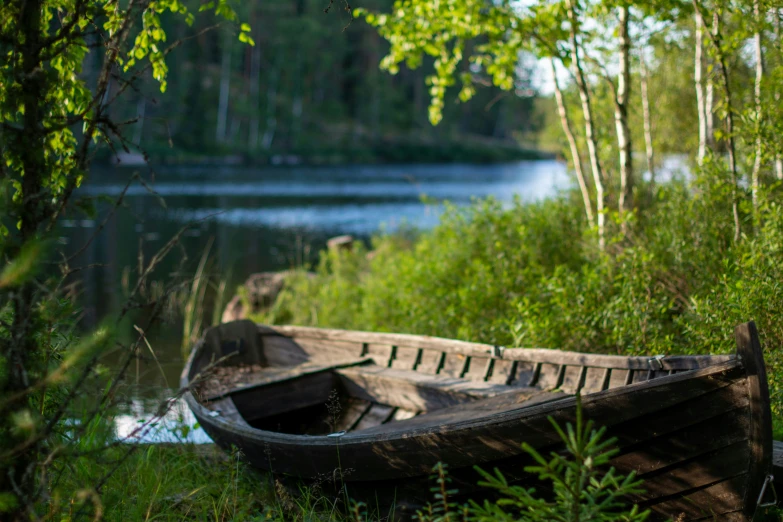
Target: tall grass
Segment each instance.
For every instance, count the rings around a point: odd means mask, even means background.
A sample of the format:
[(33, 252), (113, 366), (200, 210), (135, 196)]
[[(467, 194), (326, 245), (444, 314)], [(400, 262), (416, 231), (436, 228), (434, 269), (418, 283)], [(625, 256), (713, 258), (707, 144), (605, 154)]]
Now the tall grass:
[(210, 255), (215, 238), (210, 238), (202, 253), (191, 283), (189, 290), (181, 299), (182, 305), (183, 328), (181, 346), (182, 357), (186, 359), (192, 347), (207, 327), (220, 323), (222, 311), (225, 304), (226, 292), (229, 275), (225, 274), (214, 273), (213, 269), (216, 264)]

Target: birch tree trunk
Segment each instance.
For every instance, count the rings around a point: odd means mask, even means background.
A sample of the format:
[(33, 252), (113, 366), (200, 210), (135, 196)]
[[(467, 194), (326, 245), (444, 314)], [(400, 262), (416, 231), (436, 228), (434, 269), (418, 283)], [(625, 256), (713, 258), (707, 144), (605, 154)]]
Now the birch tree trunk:
[(222, 58), (220, 90), (217, 122), (216, 129), (216, 142), (220, 143), (225, 142), (230, 85), (231, 49), (232, 40), (227, 31), (224, 38)]
[[(740, 241), (741, 235), (741, 225), (739, 216), (737, 183), (738, 181), (734, 132), (732, 97), (729, 79), (729, 73), (722, 46), (722, 38), (719, 28), (713, 25), (711, 36), (712, 43), (715, 50), (715, 56), (719, 66), (723, 89), (724, 104), (726, 113), (725, 120), (728, 150), (729, 167), (732, 179), (732, 208), (734, 223), (734, 242)], [(698, 0), (692, 0), (697, 16), (701, 16), (704, 25), (703, 14)], [(714, 18), (716, 25), (719, 19), (716, 11)]]
[[(781, 14), (780, 9), (774, 9), (773, 15), (774, 17), (774, 30), (776, 45), (778, 48), (778, 55), (783, 54), (783, 47), (781, 44)], [(780, 151), (780, 145), (777, 145), (777, 150), (775, 154), (775, 175), (778, 180), (783, 180), (783, 156)], [(777, 106), (780, 107), (781, 94), (779, 89), (776, 89), (775, 94), (775, 101)]]
[(582, 167), (581, 157), (576, 140), (572, 131), (562, 92), (557, 77), (554, 57), (550, 57), (550, 63), (554, 86), (555, 96), (562, 127), (568, 141), (572, 160), (579, 185), (581, 191), (587, 219), (590, 226), (594, 226), (595, 222), (590, 195)]
[(590, 95), (579, 55), (579, 45), (577, 39), (579, 28), (575, 4), (575, 0), (566, 0), (570, 30), (570, 41), (572, 56), (571, 62), (574, 76), (576, 80), (580, 96), (585, 123), (585, 134), (596, 193), (596, 206), (599, 241), (599, 247), (602, 251), (605, 247), (605, 199), (602, 170), (598, 158), (598, 149), (594, 132), (593, 116)]
[(654, 148), (653, 148), (651, 116), (648, 87), (648, 73), (644, 56), (640, 55), (640, 87), (643, 115), (643, 125), (645, 144), (646, 157), (651, 186), (654, 186), (655, 182)]
[(762, 162), (762, 104), (761, 93), (764, 70), (762, 44), (762, 17), (760, 5), (760, 0), (754, 0), (753, 7), (755, 21), (757, 25), (754, 37), (754, 43), (756, 64), (755, 69), (755, 85), (754, 93), (756, 124), (756, 142), (754, 162), (751, 181), (752, 189), (752, 204), (754, 216), (754, 226), (759, 226), (758, 205), (759, 180)]
[[(715, 79), (717, 74), (719, 74), (720, 65), (712, 63), (712, 70), (710, 75), (706, 79), (705, 115), (706, 123), (706, 141), (707, 149), (714, 151), (716, 145), (715, 141), (714, 122), (714, 101)], [(713, 24), (710, 38), (714, 39), (720, 29), (720, 19), (716, 11), (713, 15)], [(704, 19), (701, 24), (706, 27)]]
[(702, 165), (706, 155), (707, 145), (707, 135), (706, 102), (704, 88), (704, 70), (705, 66), (703, 41), (704, 29), (701, 16), (697, 12), (695, 15), (695, 26), (694, 81), (696, 92), (697, 109), (699, 128), (699, 143), (697, 160), (699, 165)]
[(629, 8), (627, 4), (619, 8), (619, 17), (620, 57), (617, 94), (617, 102), (615, 106), (615, 120), (619, 152), (621, 190), (620, 191), (618, 207), (621, 214), (633, 208), (633, 186), (632, 143), (628, 120), (628, 105), (630, 94), (630, 57), (631, 43), (629, 33)]

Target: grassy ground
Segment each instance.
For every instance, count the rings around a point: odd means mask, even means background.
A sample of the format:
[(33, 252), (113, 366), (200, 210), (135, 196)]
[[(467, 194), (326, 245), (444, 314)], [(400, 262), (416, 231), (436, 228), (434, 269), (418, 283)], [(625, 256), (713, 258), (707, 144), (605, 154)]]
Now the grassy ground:
[[(123, 461), (103, 488), (99, 497), (89, 495), (74, 484), (76, 502), (54, 502), (50, 520), (64, 521), (97, 519), (114, 522), (135, 521), (267, 521), (282, 522), (315, 521), (360, 522), (388, 519), (388, 514), (367, 516), (365, 508), (351, 504), (347, 510), (345, 500), (326, 497), (318, 488), (302, 486), (296, 494), (293, 487), (285, 487), (271, 477), (244, 464), (238, 454), (226, 454), (213, 445), (171, 444), (152, 444), (133, 447), (123, 446), (86, 461), (75, 471), (82, 484), (95, 484), (106, 470), (113, 468), (118, 461)], [(761, 522), (783, 521), (780, 510), (770, 509), (758, 515)]]

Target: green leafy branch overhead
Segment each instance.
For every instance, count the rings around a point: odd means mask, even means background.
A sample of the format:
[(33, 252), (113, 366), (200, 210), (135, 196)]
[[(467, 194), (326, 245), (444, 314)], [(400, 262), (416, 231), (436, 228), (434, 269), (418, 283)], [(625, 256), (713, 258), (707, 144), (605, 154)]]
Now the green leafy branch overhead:
[[(519, 52), (524, 48), (526, 40), (522, 38), (520, 22), (513, 8), (503, 3), (490, 5), (480, 0), (450, 0), (435, 2), (424, 0), (397, 0), (390, 14), (378, 14), (362, 9), (355, 9), (355, 15), (362, 17), (370, 24), (378, 28), (379, 32), (390, 44), (389, 54), (381, 61), (381, 67), (393, 74), (398, 73), (401, 62), (413, 69), (422, 65), (425, 55), (434, 59), (434, 72), (427, 77), (431, 101), (429, 111), (430, 120), (434, 125), (441, 121), (447, 88), (455, 85), (458, 77), (462, 86), (458, 96), (461, 101), (467, 101), (475, 94), (473, 70), (485, 70), (494, 84), (506, 90), (513, 89)], [(458, 67), (465, 57), (466, 46), (475, 44), (468, 58), (471, 67), (469, 71), (458, 72)]]
[[(132, 0), (126, 3), (115, 0), (39, 0), (39, 19), (35, 21), (37, 37), (33, 43), (22, 32), (24, 1), (4, 2), (0, 9), (0, 122), (0, 149), (3, 155), (2, 174), (12, 183), (14, 203), (20, 204), (23, 197), (22, 179), (32, 157), (16, 144), (24, 132), (26, 111), (30, 102), (24, 98), (34, 90), (40, 103), (36, 110), (39, 128), (29, 129), (43, 145), (36, 152), (35, 162), (46, 175), (42, 177), (42, 187), (49, 195), (40, 211), (51, 218), (57, 216), (73, 190), (81, 184), (92, 154), (90, 143), (118, 141), (124, 147), (120, 124), (108, 119), (108, 107), (138, 79), (149, 71), (162, 90), (166, 90), (168, 69), (165, 58), (179, 43), (166, 44), (167, 38), (160, 16), (168, 12), (181, 16), (188, 25), (194, 24), (195, 16), (181, 0)], [(237, 13), (227, 0), (205, 2), (198, 8), (199, 12), (211, 11), (216, 17), (238, 25), (240, 41), (253, 45), (248, 23), (238, 23)], [(104, 48), (103, 63), (93, 85), (83, 73), (82, 66), (90, 48)], [(4, 235), (12, 228), (19, 228), (22, 224), (2, 222), (0, 229)]]

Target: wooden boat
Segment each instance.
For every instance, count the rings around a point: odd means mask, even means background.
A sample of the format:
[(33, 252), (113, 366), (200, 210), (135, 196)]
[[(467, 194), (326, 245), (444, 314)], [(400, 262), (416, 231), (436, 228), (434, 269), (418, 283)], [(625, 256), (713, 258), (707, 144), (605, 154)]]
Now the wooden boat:
[(661, 519), (749, 521), (773, 491), (771, 482), (772, 450), (771, 417), (765, 369), (756, 329), (752, 322), (736, 327), (737, 354), (716, 356), (623, 357), (539, 349), (514, 349), (421, 336), (360, 332), (286, 326), (259, 326), (246, 320), (211, 328), (194, 348), (182, 376), (185, 399), (206, 432), (224, 449), (235, 445), (255, 467), (308, 480), (339, 482), (353, 498), (372, 499), (393, 492), (397, 504), (421, 505), (431, 499), (429, 476), (436, 462), (448, 463), (452, 486), (474, 496), (478, 477), (472, 466), (501, 470), (509, 480), (528, 485), (533, 478), (522, 470), (530, 461), (519, 445), (524, 441), (546, 454), (563, 447), (547, 416), (562, 424), (575, 420), (576, 392), (580, 392), (585, 416), (617, 438), (619, 452), (611, 464), (623, 474), (634, 470), (645, 482), (645, 493), (631, 499)]

